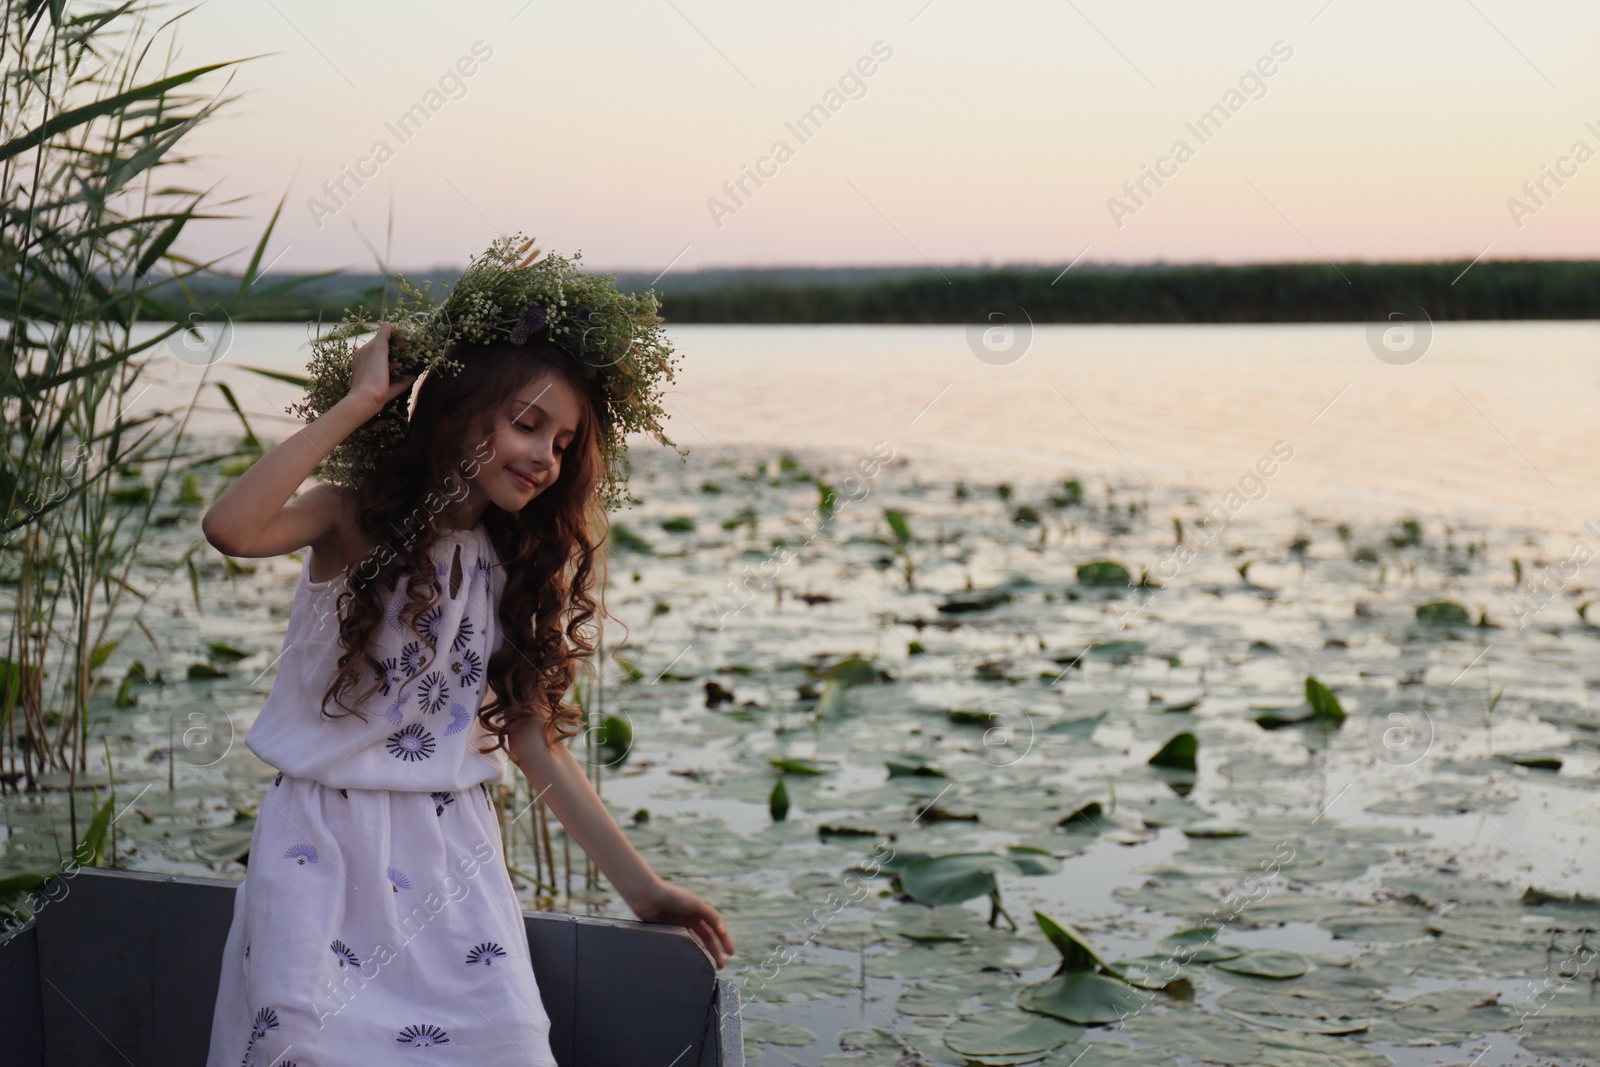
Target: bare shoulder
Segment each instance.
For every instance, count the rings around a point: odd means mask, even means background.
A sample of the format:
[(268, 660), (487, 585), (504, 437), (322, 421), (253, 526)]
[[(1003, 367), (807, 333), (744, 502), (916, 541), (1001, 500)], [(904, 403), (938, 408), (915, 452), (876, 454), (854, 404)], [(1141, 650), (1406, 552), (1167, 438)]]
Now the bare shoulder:
[(311, 581), (324, 582), (337, 577), (362, 558), (371, 547), (360, 530), (357, 518), (357, 503), (353, 492), (331, 483), (324, 482), (307, 489), (297, 501), (322, 516), (326, 522), (325, 532), (310, 544), (310, 576)]

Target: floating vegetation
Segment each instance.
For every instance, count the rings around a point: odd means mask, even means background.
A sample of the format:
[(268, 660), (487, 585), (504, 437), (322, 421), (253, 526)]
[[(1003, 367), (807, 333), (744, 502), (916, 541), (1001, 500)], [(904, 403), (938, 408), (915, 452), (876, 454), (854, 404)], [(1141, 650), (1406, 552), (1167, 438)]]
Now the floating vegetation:
[[(1472, 1061), (1493, 1032), (1501, 1061), (1596, 1062), (1600, 1015), (1591, 992), (1600, 919), (1584, 837), (1600, 817), (1600, 658), (1579, 608), (1594, 590), (1562, 589), (1524, 629), (1420, 625), (1415, 605), (1445, 598), (1500, 617), (1513, 608), (1509, 557), (1556, 559), (1566, 544), (1523, 545), (1531, 533), (1457, 528), (1395, 547), (1407, 530), (1387, 514), (1339, 528), (1322, 517), (1242, 513), (1210, 544), (1203, 501), (1081, 481), (1068, 504), (1061, 480), (965, 494), (890, 465), (873, 479), (873, 508), (845, 505), (809, 540), (794, 521), (846, 476), (826, 459), (730, 451), (731, 460), (640, 456), (635, 488), (646, 502), (627, 522), (663, 547), (612, 568), (607, 601), (628, 641), (600, 658), (608, 713), (586, 737), (606, 760), (603, 798), (655, 871), (716, 903), (739, 948), (723, 975), (741, 985), (751, 1062), (874, 1065), (1038, 1064), (1045, 1067), (1202, 1063), (1337, 1067)], [(260, 704), (299, 559), (267, 560), (239, 575), (198, 552), (200, 613), (177, 565), (144, 612), (160, 648), (123, 634), (90, 698), (94, 745), (113, 749), (119, 809), (151, 786), (108, 831), (127, 866), (240, 878), (260, 790), (272, 777), (237, 740)], [(507, 806), (507, 852), (525, 908), (568, 906), (630, 916), (603, 881), (570, 899), (551, 896), (567, 838), (553, 818), (536, 827), (520, 803)], [(71, 845), (54, 840), (66, 791), (7, 795), (9, 871), (48, 870)], [(901, 513), (917, 580), (880, 564), (897, 538), (888, 510)], [(163, 527), (153, 553), (169, 565), (182, 558), (193, 526)], [(745, 573), (752, 596), (720, 619), (705, 602)], [(1120, 586), (1081, 581), (1079, 569), (1116, 554)], [(768, 584), (755, 584), (779, 537), (799, 547)], [(186, 666), (203, 660), (230, 674), (188, 684)], [(234, 738), (214, 750), (185, 748), (185, 733)], [(1024, 505), (1038, 510), (1050, 542), (1013, 516)], [(1349, 557), (1370, 544), (1387, 577)], [(232, 662), (211, 655), (211, 642), (250, 653)], [(1160, 591), (1130, 584), (1128, 573), (1159, 576)]]
[(1077, 567), (1076, 576), (1079, 584), (1097, 587), (1125, 587), (1132, 583), (1131, 574), (1125, 566), (1112, 560), (1095, 560)]
[(1421, 624), (1433, 626), (1467, 626), (1471, 624), (1470, 613), (1462, 606), (1452, 601), (1442, 600), (1421, 604), (1415, 610), (1416, 620)]

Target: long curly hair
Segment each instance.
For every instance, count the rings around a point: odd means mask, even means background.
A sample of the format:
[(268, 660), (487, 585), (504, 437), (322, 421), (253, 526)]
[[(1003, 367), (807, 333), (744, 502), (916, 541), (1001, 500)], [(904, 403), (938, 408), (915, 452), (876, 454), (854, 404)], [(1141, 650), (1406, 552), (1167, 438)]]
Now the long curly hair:
[[(406, 437), (370, 482), (354, 490), (358, 527), (373, 546), (349, 572), (338, 600), (341, 657), (321, 703), (324, 716), (367, 715), (343, 700), (365, 677), (375, 679), (354, 699), (363, 703), (383, 685), (384, 665), (369, 651), (368, 642), (401, 575), (410, 575), (399, 622), (420, 636), (419, 620), (443, 595), (429, 556), (430, 547), (451, 531), (442, 525), (443, 513), (466, 495), (468, 479), (493, 455), (489, 442), (506, 399), (549, 370), (563, 378), (580, 400), (580, 425), (562, 457), (559, 478), (516, 514), (489, 504), (481, 521), (501, 560), (505, 578), (497, 612), (503, 646), (487, 661), (486, 676), (494, 695), (477, 710), (478, 723), (496, 739), (482, 754), (507, 749), (512, 728), (530, 716), (542, 717), (545, 744), (561, 744), (582, 729), (582, 712), (563, 698), (593, 653), (597, 617), (608, 617), (603, 600), (607, 519), (594, 491), (604, 473), (596, 404), (574, 358), (550, 341), (457, 343), (450, 353), (464, 368), (454, 375), (431, 370), (418, 381)], [(602, 593), (598, 602), (590, 592), (597, 579)], [(328, 711), (330, 699), (344, 711)]]

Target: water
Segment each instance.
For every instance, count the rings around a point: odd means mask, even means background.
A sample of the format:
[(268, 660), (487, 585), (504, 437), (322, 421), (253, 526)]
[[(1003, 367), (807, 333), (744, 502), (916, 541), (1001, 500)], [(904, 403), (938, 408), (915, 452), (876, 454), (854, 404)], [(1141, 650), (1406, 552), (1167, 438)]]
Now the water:
[[(945, 1017), (910, 1012), (930, 984), (980, 976), (985, 1007), (951, 1006), (965, 1018), (1009, 1008), (1017, 985), (1046, 979), (1056, 960), (1031, 911), (1077, 924), (1108, 960), (1150, 955), (1159, 938), (1204, 919), (1271, 856), (1290, 856), (1262, 895), (1228, 919), (1222, 942), (1301, 954), (1312, 970), (1279, 983), (1199, 967), (1196, 1003), (1164, 1002), (1084, 1039), (1107, 1047), (1083, 1062), (1167, 1063), (1190, 1035), (1223, 1062), (1370, 1063), (1528, 1063), (1519, 1033), (1478, 1016), (1458, 1034), (1436, 1023), (1436, 995), (1530, 1003), (1553, 925), (1569, 953), (1600, 909), (1523, 903), (1523, 888), (1593, 896), (1600, 887), (1596, 628), (1578, 614), (1598, 571), (1582, 568), (1536, 606), (1527, 591), (1579, 539), (1600, 555), (1587, 443), (1600, 353), (1592, 323), (1440, 325), (1423, 359), (1399, 366), (1375, 358), (1360, 326), (1040, 327), (1022, 358), (1002, 366), (978, 359), (960, 327), (683, 327), (670, 332), (686, 363), (667, 401), (669, 432), (692, 456), (644, 446), (634, 487), (645, 503), (616, 517), (657, 548), (612, 560), (607, 643), (643, 672), (638, 684), (608, 672), (605, 709), (632, 722), (636, 745), (602, 783), (605, 800), (655, 870), (716, 903), (740, 946), (728, 973), (747, 982), (751, 1049), (764, 1063), (895, 1064), (903, 1038), (939, 1060)], [(138, 656), (176, 680), (219, 639), (246, 653), (222, 680), (142, 689), (132, 710), (95, 698), (89, 778), (104, 774), (99, 737), (107, 737), (133, 811), (116, 829), (122, 861), (134, 867), (238, 878), (237, 850), (271, 772), (238, 743), (270, 685), (298, 560), (252, 560), (234, 583), (205, 549), (199, 611), (181, 577), (157, 584), (144, 616), (161, 649), (130, 631), (116, 657)], [(1033, 845), (1061, 859), (1059, 872), (999, 876), (1005, 908), (1021, 929), (989, 928), (983, 897), (943, 910), (962, 940), (928, 945), (910, 938), (884, 878), (856, 904), (831, 912), (824, 897), (877, 841), (937, 855)], [(282, 411), (300, 392), (241, 368), (302, 369), (304, 328), (242, 325), (209, 380), (228, 382), (265, 440), (290, 431)], [(1260, 985), (1373, 1018), (1371, 1029), (1294, 1053), (1262, 1046), (1272, 1028), (1228, 1013)], [(780, 451), (833, 487), (881, 440), (899, 457), (817, 537), (805, 538), (817, 485), (778, 469)], [(1570, 1032), (1600, 1033), (1584, 970), (1531, 1023), (1573, 1063), (1585, 1060)], [(7, 865), (45, 854), (60, 814), (55, 792), (6, 804)], [(1334, 686), (1350, 717), (1336, 733), (1260, 727), (1263, 709), (1296, 709), (1308, 674)], [(851, 687), (837, 705), (800, 694), (823, 681), (803, 668), (854, 654), (889, 671), (892, 683)], [(742, 608), (719, 618), (717, 599), (786, 539), (804, 541), (794, 560)], [(1106, 556), (1162, 581), (1163, 589), (1097, 591), (1079, 583), (1077, 566)], [(1181, 730), (1200, 739), (1193, 781), (1152, 772), (1145, 760)], [(194, 392), (199, 368), (164, 354), (146, 404), (168, 404)], [(827, 774), (787, 777), (790, 817), (771, 819), (772, 757), (819, 761)], [(1414, 608), (1447, 597), (1499, 627), (1424, 627)], [(169, 565), (198, 537), (192, 506), (184, 521), (157, 529), (147, 555)], [(236, 418), (208, 385), (194, 424), (201, 433), (237, 433)], [(943, 613), (951, 597), (1011, 582), (1012, 599), (977, 613)], [(1054, 824), (1090, 798), (1106, 807), (1100, 834), (1062, 833)], [(888, 776), (884, 758), (909, 752), (932, 760), (947, 777)], [(769, 984), (751, 973), (785, 945), (800, 953)], [(508, 835), (514, 865), (533, 870), (525, 817)], [(905, 511), (914, 540), (897, 554), (883, 509)], [(995, 710), (1003, 731), (953, 722), (947, 710)], [(1051, 503), (1065, 476), (1083, 482), (1082, 504)], [(1513, 765), (1515, 754), (1559, 757), (1557, 773)], [(735, 704), (707, 707), (708, 679), (734, 691)], [(1207, 823), (1249, 829), (1244, 838), (1204, 836)], [(878, 833), (846, 838), (818, 830), (849, 823)], [(854, 1045), (861, 1058), (841, 1058), (838, 1032), (855, 1029)], [(1081, 1049), (1067, 1043), (1044, 1062), (1071, 1064)], [(1486, 719), (1487, 694), (1503, 685), (1506, 697)], [(660, 523), (688, 517), (694, 529), (671, 534)], [(755, 526), (723, 525), (748, 505)], [(524, 907), (553, 906), (525, 887)]]
[[(858, 456), (883, 439), (931, 475), (985, 482), (1089, 475), (1137, 487), (1187, 488), (1210, 500), (1225, 494), (1279, 440), (1293, 448), (1294, 460), (1270, 486), (1271, 504), (1349, 515), (1416, 511), (1448, 521), (1488, 521), (1575, 533), (1581, 522), (1600, 518), (1600, 472), (1591, 461), (1594, 420), (1600, 413), (1600, 324), (1589, 322), (1437, 323), (1425, 354), (1409, 365), (1386, 364), (1372, 354), (1363, 324), (1196, 326), (1039, 326), (1016, 361), (1001, 366), (978, 359), (963, 326), (677, 326), (666, 330), (684, 365), (667, 397), (668, 433), (681, 447), (714, 453), (733, 444), (817, 448)], [(300, 397), (297, 389), (244, 372), (241, 364), (301, 373), (309, 351), (303, 324), (249, 324), (236, 327), (209, 379), (230, 384), (262, 433), (293, 431), (283, 408)], [(152, 363), (151, 403), (177, 402), (201, 382), (200, 368), (162, 352)], [(237, 423), (212, 388), (196, 429), (229, 429)]]

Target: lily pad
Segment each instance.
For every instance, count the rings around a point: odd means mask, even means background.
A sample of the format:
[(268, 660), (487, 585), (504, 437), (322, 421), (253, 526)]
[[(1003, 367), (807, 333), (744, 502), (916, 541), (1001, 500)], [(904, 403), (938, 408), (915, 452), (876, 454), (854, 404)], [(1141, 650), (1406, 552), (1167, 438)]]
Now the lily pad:
[(1131, 585), (1131, 574), (1125, 566), (1112, 560), (1097, 560), (1078, 566), (1076, 573), (1079, 584), (1097, 587), (1119, 587)]
[(889, 757), (885, 762), (890, 777), (914, 776), (937, 777), (947, 777), (946, 772), (937, 766), (925, 755), (918, 753), (905, 753)]
[(1393, 1016), (1394, 1021), (1403, 1026), (1423, 1031), (1453, 1033), (1475, 1033), (1516, 1029), (1521, 1023), (1518, 1013), (1509, 1006), (1500, 1003), (1497, 995), (1478, 991), (1458, 989), (1443, 989), (1422, 994), (1408, 1000)]
[(256, 820), (250, 815), (236, 812), (234, 820), (231, 824), (205, 829), (193, 837), (193, 847), (196, 855), (205, 860), (214, 862), (243, 860), (250, 850)]
[(1167, 741), (1148, 761), (1150, 765), (1178, 770), (1193, 771), (1197, 768), (1196, 758), (1198, 750), (1198, 741), (1194, 733), (1184, 732), (1176, 735)]
[(1029, 846), (1013, 845), (1007, 846), (1006, 855), (1016, 864), (1023, 874), (1032, 875), (1042, 875), (1058, 873), (1062, 868), (1062, 862), (1055, 854), (1045, 850)]
[(1017, 863), (993, 853), (979, 852), (928, 857), (908, 864), (900, 873), (901, 883), (907, 894), (921, 903), (934, 905), (957, 904), (998, 891), (996, 872), (1019, 874), (1024, 873)]
[(1215, 962), (1213, 966), (1226, 971), (1252, 977), (1275, 979), (1295, 978), (1308, 972), (1311, 965), (1305, 957), (1289, 951), (1269, 949), (1255, 949), (1237, 957)]
[(1085, 1032), (1083, 1027), (1069, 1024), (1047, 1015), (1041, 1015), (1012, 1008), (1003, 1008), (984, 1012), (958, 1020), (943, 1031), (942, 1038), (945, 1044), (960, 1055), (992, 1062), (992, 1058), (1024, 1056), (1031, 1053), (1034, 1059), (1040, 1054), (1077, 1039)]
[(1471, 624), (1470, 614), (1461, 605), (1449, 600), (1440, 600), (1419, 605), (1415, 610), (1416, 620), (1421, 624), (1433, 626), (1466, 626)]
[(1234, 959), (1244, 954), (1245, 950), (1216, 943), (1218, 930), (1208, 927), (1195, 927), (1172, 934), (1160, 940), (1157, 945), (1158, 952), (1172, 956), (1178, 960), (1205, 963)]
[(1154, 994), (1112, 977), (1086, 971), (1074, 971), (1052, 977), (1039, 984), (1024, 987), (1018, 992), (1017, 1003), (1023, 1008), (1070, 1022), (1090, 1026), (1116, 1022), (1141, 1011), (1154, 999)]

